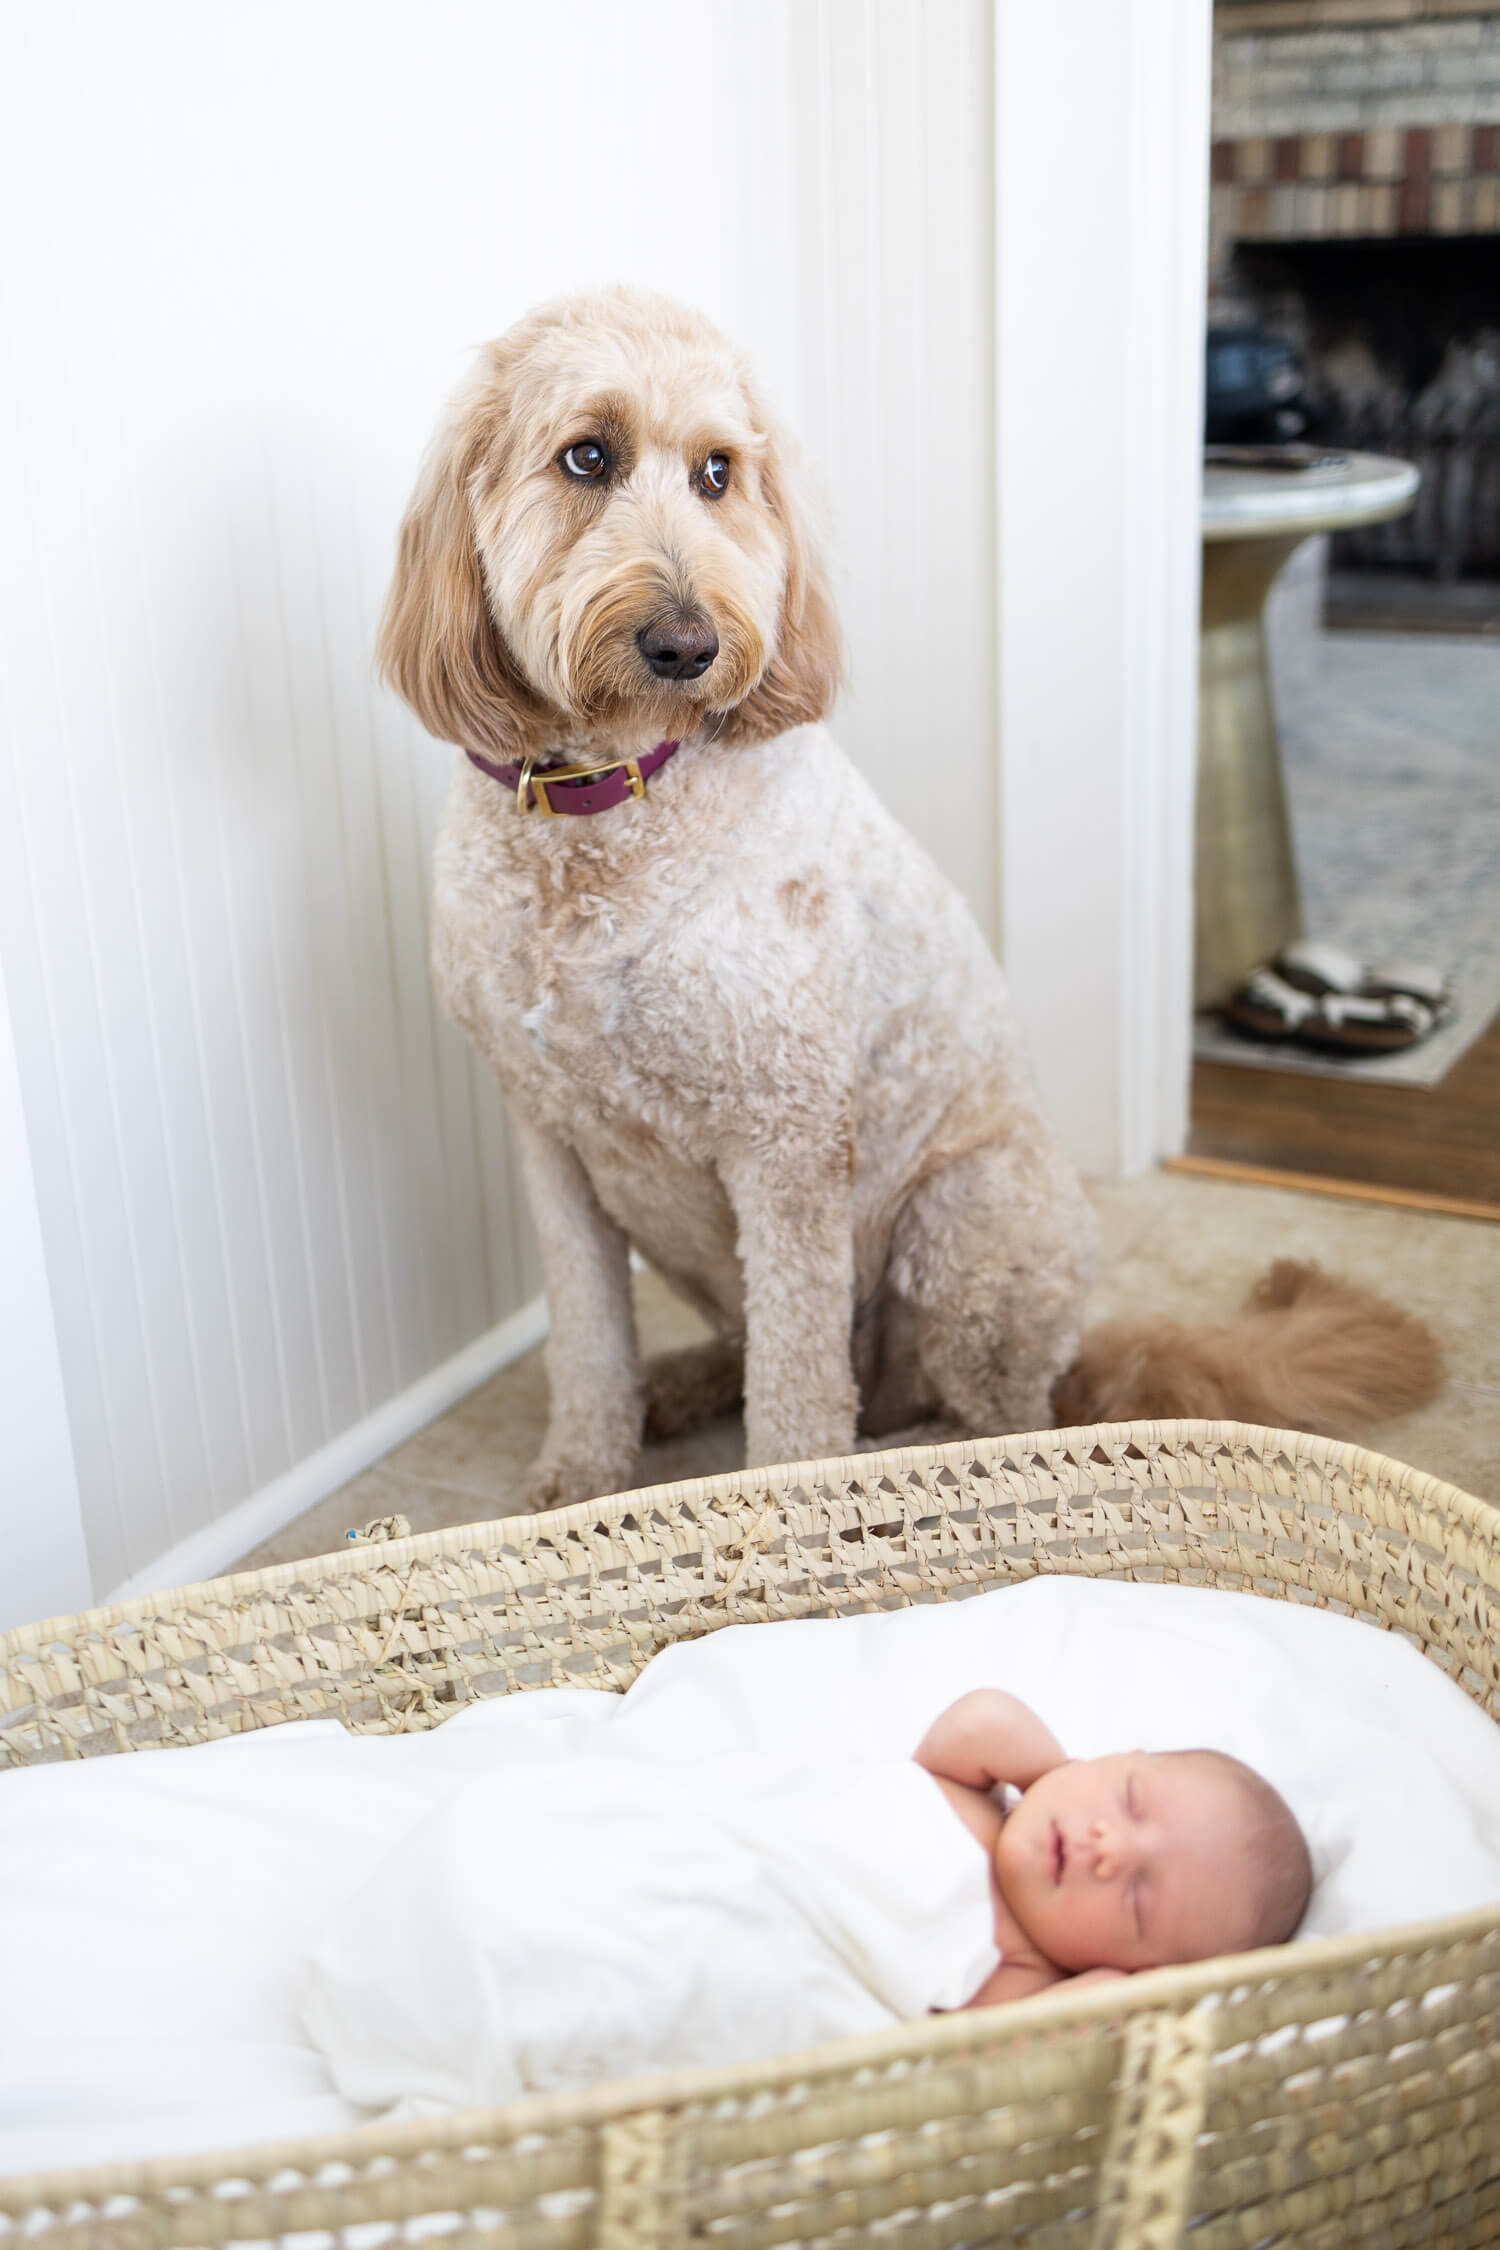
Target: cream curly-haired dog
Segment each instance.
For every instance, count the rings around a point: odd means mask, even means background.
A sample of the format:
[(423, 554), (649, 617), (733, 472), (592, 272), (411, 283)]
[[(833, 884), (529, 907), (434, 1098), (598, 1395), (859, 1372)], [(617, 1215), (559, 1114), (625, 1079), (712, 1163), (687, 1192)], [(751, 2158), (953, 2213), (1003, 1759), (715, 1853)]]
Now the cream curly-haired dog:
[[(859, 1424), (875, 1433), (935, 1412), (976, 1432), (1049, 1426), (1056, 1387), (1074, 1365), (1097, 1246), (1092, 1209), (1041, 1113), (995, 961), (961, 899), (848, 763), (822, 724), (839, 682), (838, 628), (779, 437), (737, 353), (698, 315), (657, 297), (622, 289), (541, 308), (488, 347), (434, 447), (405, 520), (380, 650), (385, 671), (432, 733), (464, 748), (436, 853), (433, 958), (441, 999), (493, 1064), (515, 1119), (548, 1278), (552, 1419), (527, 1495), (539, 1507), (628, 1487), (636, 1474), (649, 1393), (635, 1338), (628, 1263), (632, 1246), (708, 1317), (719, 1339), (652, 1370), (650, 1404), (661, 1429), (744, 1397), (748, 1459), (759, 1463), (849, 1452)], [(1232, 1410), (1255, 1385), (1245, 1341), (1130, 1332), (1107, 1333), (1071, 1378), (1068, 1407), (1148, 1410)], [(1400, 1317), (1358, 1300), (1386, 1375), (1415, 1348)], [(1318, 1357), (1317, 1278), (1286, 1278)], [(1344, 1388), (1368, 1382), (1370, 1351), (1343, 1333)], [(1326, 1378), (1302, 1419), (1329, 1414)], [(1185, 1399), (1181, 1372), (1209, 1346)]]

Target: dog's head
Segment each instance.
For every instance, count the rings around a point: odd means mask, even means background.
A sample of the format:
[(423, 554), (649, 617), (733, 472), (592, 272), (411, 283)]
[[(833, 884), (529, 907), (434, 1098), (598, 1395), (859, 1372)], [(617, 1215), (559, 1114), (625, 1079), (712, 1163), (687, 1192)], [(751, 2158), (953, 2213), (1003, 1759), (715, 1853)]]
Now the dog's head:
[(703, 318), (662, 298), (623, 290), (543, 307), (489, 346), (436, 441), (405, 518), (381, 636), (381, 667), (433, 734), (495, 758), (517, 759), (568, 738), (687, 736), (708, 724), (722, 740), (762, 740), (824, 715), (838, 687), (838, 633), (823, 572), (807, 541), (782, 448), (738, 358)]

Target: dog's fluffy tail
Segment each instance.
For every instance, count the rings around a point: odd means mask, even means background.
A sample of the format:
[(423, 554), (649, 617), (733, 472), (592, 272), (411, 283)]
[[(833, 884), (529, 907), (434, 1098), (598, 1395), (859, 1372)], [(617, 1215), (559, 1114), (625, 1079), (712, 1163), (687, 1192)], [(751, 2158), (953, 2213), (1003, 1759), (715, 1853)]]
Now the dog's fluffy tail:
[(1148, 1418), (1234, 1419), (1336, 1436), (1421, 1406), (1435, 1394), (1442, 1377), (1441, 1349), (1425, 1324), (1368, 1290), (1324, 1272), (1317, 1265), (1278, 1259), (1254, 1286), (1239, 1316), (1219, 1327), (1196, 1329), (1173, 1323), (1113, 1321), (1085, 1333), (1077, 1360), (1053, 1391), (1059, 1426)]

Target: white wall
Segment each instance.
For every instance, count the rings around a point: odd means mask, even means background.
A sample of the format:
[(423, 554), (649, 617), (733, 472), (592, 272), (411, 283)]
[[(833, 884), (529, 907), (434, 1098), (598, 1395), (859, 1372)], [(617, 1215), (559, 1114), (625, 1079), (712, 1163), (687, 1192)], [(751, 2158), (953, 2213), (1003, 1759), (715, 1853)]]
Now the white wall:
[(1003, 959), (1049, 1112), (1084, 1170), (1107, 1176), (1138, 1171), (1184, 1145), (1191, 1022), (1192, 816), (1195, 772), (1211, 0), (1004, 0), (997, 13), (995, 64), (999, 710)]
[[(786, 222), (802, 271), (797, 365), (786, 367), (781, 388), (796, 401), (798, 426), (829, 488), (840, 607), (851, 650), (850, 684), (836, 720), (840, 737), (894, 809), (964, 892), (992, 940), (999, 932), (995, 675), (993, 10), (985, 0), (794, 0), (786, 13), (795, 201)], [(744, 332), (770, 339), (777, 316), (770, 298), (753, 308)]]
[(543, 295), (618, 276), (695, 299), (751, 347), (826, 475), (855, 683), (840, 725), (856, 756), (996, 927), (993, 667), (990, 11), (981, 0), (685, 0), (626, 8), (580, 0), (267, 0), (240, 10), (179, 0), (16, 0), (0, 34), (0, 181), (11, 349), (1, 368), (0, 946), (93, 1584), (99, 1593), (183, 1554), (212, 1569), (228, 1512), (297, 1488), (297, 1466), (390, 1439), (389, 1406), (450, 1365), (533, 1294), (539, 1280), (494, 1092), (431, 1009), (424, 965), (427, 854), (450, 762), (371, 681), (370, 652), (396, 521), (428, 430), (473, 347)]
[(90, 1602), (92, 1589), (38, 1213), (4, 985), (0, 975), (0, 1339), (0, 1430), (5, 1431), (4, 1474), (0, 1479), (0, 1632), (18, 1623), (74, 1611)]

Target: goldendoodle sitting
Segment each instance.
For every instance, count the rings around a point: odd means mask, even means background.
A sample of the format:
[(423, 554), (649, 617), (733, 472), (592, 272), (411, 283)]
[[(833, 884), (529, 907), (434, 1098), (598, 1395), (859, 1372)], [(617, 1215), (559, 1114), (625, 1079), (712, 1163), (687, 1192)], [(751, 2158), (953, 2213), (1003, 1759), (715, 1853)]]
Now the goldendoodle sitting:
[[(998, 967), (960, 898), (852, 768), (822, 725), (839, 681), (837, 626), (777, 434), (739, 358), (701, 317), (660, 298), (620, 290), (542, 308), (488, 348), (433, 450), (406, 518), (381, 641), (384, 668), (431, 732), (464, 748), (435, 859), (434, 968), (443, 1002), (493, 1063), (514, 1116), (547, 1267), (552, 1421), (527, 1496), (538, 1507), (629, 1487), (636, 1473), (649, 1392), (634, 1333), (627, 1258), (632, 1245), (708, 1318), (721, 1340), (651, 1370), (653, 1426), (667, 1429), (743, 1396), (752, 1464), (849, 1452), (857, 1430), (887, 1431), (928, 1413), (989, 1434), (1051, 1425), (1058, 1382), (1074, 1366), (1097, 1247), (1091, 1208), (1039, 1110)], [(1211, 1339), (1113, 1332), (1065, 1403), (1118, 1412), (1121, 1369), (1149, 1412), (1243, 1409), (1257, 1378), (1238, 1336), (1174, 1392), (1172, 1375)], [(1323, 1297), (1308, 1336), (1356, 1310), (1382, 1349), (1354, 1354), (1357, 1381), (1389, 1383), (1424, 1340), (1402, 1317), (1307, 1273), (1281, 1290)], [(1310, 1379), (1303, 1421), (1328, 1417), (1329, 1386)]]

